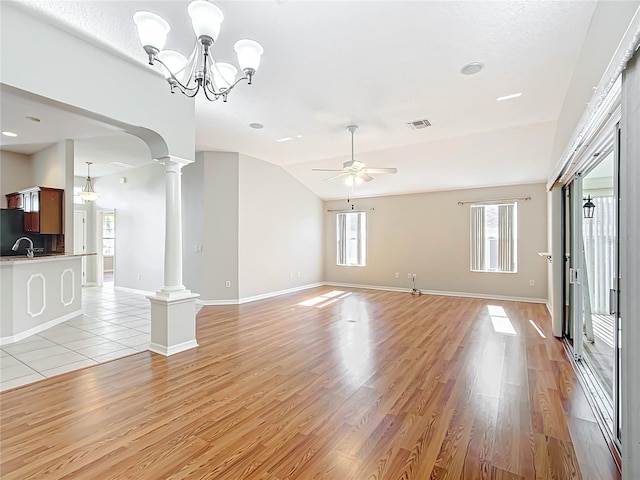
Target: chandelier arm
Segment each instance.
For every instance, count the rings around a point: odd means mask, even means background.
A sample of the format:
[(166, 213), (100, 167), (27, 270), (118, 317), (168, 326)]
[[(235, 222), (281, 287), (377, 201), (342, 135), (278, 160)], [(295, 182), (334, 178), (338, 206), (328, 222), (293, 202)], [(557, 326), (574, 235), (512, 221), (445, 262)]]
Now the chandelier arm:
[[(203, 89), (205, 96), (209, 101), (214, 102), (212, 101), (217, 101), (221, 95), (222, 94), (219, 94), (214, 91), (212, 91), (206, 87), (203, 88)], [(213, 95), (213, 97), (211, 96), (209, 95)]]

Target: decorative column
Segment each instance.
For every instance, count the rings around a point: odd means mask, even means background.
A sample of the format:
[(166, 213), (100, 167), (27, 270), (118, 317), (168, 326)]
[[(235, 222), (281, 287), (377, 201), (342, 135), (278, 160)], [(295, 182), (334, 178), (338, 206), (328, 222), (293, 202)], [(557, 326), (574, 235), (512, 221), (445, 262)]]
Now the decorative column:
[(167, 356), (198, 346), (196, 338), (195, 309), (196, 299), (199, 295), (193, 293), (182, 285), (182, 227), (181, 204), (181, 167), (193, 162), (178, 157), (168, 156), (157, 160), (165, 166), (166, 182), (165, 242), (164, 263), (164, 286), (153, 296), (148, 297), (151, 303), (151, 341), (149, 350)]

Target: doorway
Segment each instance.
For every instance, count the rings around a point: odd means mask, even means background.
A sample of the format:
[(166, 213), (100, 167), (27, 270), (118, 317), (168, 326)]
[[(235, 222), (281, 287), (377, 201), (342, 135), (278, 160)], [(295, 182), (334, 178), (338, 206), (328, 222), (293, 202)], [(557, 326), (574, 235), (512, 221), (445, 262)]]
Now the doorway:
[(115, 211), (105, 211), (100, 213), (100, 224), (101, 232), (99, 249), (101, 254), (100, 265), (100, 270), (103, 285), (113, 286), (116, 273), (115, 269), (116, 261), (115, 262), (116, 251), (115, 247), (116, 241)]

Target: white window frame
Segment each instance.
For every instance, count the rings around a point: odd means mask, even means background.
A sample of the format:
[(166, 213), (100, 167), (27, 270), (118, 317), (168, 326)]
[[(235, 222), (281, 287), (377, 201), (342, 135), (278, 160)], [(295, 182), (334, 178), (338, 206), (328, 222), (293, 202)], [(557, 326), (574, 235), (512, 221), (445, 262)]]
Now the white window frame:
[[(366, 212), (345, 212), (336, 214), (336, 238), (337, 242), (336, 259), (336, 265), (341, 266), (352, 266), (361, 267), (366, 266), (367, 221)], [(351, 231), (351, 237), (349, 238), (349, 227), (355, 228), (355, 232)]]
[[(479, 203), (470, 205), (470, 271), (474, 272), (495, 273), (517, 273), (518, 238), (517, 233), (517, 202), (507, 202), (503, 203)], [(487, 207), (498, 208), (498, 235), (493, 249), (487, 233)]]

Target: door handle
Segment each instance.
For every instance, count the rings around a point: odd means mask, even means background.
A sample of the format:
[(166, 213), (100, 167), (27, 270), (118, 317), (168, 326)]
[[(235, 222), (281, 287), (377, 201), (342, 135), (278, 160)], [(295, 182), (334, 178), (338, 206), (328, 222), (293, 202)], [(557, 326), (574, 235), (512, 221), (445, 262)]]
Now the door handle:
[(610, 289), (609, 296), (609, 314), (615, 314), (617, 311), (617, 290), (615, 289)]

